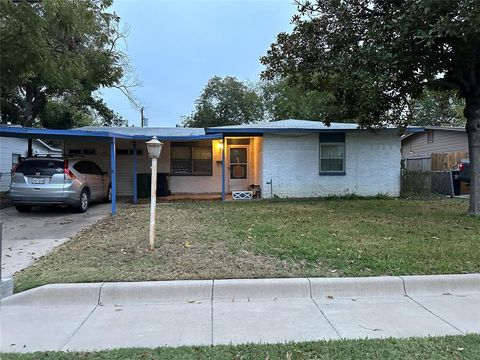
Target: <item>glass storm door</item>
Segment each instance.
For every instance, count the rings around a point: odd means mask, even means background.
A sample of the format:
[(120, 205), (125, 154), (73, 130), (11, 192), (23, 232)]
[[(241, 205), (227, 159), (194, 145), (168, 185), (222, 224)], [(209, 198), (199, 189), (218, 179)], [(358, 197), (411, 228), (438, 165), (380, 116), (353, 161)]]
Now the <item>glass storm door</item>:
[(229, 147), (229, 191), (236, 190), (248, 190), (249, 182), (248, 176), (249, 178), (248, 159), (248, 147)]

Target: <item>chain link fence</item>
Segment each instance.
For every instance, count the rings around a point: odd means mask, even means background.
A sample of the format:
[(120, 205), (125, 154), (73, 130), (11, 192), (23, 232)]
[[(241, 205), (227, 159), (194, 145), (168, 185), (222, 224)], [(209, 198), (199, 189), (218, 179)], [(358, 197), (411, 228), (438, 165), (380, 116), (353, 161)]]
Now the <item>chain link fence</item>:
[(455, 195), (454, 188), (453, 176), (451, 171), (432, 171), (410, 170), (402, 169), (401, 184), (401, 197), (412, 197), (436, 195), (444, 195), (453, 197)]

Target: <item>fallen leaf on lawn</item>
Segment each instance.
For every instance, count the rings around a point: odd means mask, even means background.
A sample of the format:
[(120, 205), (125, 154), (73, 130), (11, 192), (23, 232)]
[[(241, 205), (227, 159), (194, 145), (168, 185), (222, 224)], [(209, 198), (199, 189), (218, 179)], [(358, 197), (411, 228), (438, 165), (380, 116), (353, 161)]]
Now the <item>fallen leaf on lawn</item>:
[(329, 271), (332, 273), (336, 273), (337, 271), (337, 269), (334, 269)]
[(192, 247), (192, 242), (187, 240), (187, 241), (184, 242), (183, 246), (184, 248), (188, 248)]

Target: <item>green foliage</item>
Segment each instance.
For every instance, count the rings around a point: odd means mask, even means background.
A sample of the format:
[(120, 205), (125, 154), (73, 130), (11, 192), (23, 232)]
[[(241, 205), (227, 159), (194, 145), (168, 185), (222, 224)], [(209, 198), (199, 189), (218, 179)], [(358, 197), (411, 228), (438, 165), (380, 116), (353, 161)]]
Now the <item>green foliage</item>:
[(290, 84), (285, 80), (279, 80), (277, 81), (270, 81), (261, 83), (261, 90), (265, 105), (267, 118), (271, 120), (296, 119), (311, 120), (317, 120), (324, 119), (326, 102), (325, 99), (329, 95), (315, 90), (304, 90), (300, 85)]
[(39, 2), (17, 1), (0, 1), (0, 41), (1, 55), (0, 80), (0, 101), (2, 122), (8, 121), (26, 126), (45, 126), (61, 128), (83, 125), (96, 120), (106, 124), (122, 122), (118, 115), (109, 110), (95, 93), (101, 87), (119, 86), (124, 76), (127, 64), (125, 55), (117, 49), (117, 42), (125, 36), (119, 30), (119, 17), (106, 9), (112, 4), (111, 0), (47, 0)]
[(377, 127), (390, 123), (405, 125), (410, 122), (412, 115), (410, 104), (412, 99), (419, 98), (425, 87), (454, 89), (463, 98), (470, 102), (479, 97), (480, 82), (479, 59), (480, 33), (480, 7), (478, 1), (407, 0), (401, 1), (353, 0), (346, 1), (326, 0), (311, 2), (302, 2), (299, 6), (299, 14), (294, 17), (294, 30), (291, 34), (280, 33), (276, 42), (261, 60), (266, 67), (263, 78), (272, 79), (277, 77), (288, 78), (291, 83), (301, 84), (304, 88), (330, 93), (326, 109), (326, 123), (339, 118), (357, 121), (362, 126)]
[(197, 100), (195, 110), (192, 115), (184, 118), (183, 125), (190, 127), (209, 127), (227, 125), (236, 125), (258, 121), (263, 118), (264, 110), (262, 99), (256, 92), (254, 88), (240, 81), (233, 77), (213, 77), (208, 83)]
[(412, 119), (410, 123), (417, 126), (465, 126), (465, 119), (463, 116), (463, 109), (465, 105), (463, 100), (458, 98), (452, 91), (439, 91), (427, 90), (422, 95), (420, 99), (411, 101)]

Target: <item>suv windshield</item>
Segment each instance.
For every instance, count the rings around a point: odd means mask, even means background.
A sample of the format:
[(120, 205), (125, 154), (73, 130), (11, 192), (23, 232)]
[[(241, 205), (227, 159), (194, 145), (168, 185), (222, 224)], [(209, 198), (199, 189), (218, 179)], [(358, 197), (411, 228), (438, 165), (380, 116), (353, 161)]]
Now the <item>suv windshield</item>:
[(16, 170), (16, 173), (21, 173), (26, 176), (53, 176), (54, 174), (63, 173), (63, 161), (59, 160), (45, 159), (37, 160), (27, 160), (20, 163)]

